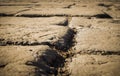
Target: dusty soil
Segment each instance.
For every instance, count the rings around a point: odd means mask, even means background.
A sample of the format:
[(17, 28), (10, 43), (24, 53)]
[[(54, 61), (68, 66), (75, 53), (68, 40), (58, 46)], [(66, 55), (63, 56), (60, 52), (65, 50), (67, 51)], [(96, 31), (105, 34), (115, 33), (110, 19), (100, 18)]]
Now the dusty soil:
[(82, 0), (0, 0), (0, 76), (120, 76), (120, 19), (120, 0), (86, 0), (88, 1)]

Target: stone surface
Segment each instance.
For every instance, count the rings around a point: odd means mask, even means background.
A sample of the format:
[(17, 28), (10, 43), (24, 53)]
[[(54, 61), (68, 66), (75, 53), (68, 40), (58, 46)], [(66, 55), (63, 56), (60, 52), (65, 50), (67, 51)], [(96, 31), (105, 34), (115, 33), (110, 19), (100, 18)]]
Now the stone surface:
[(0, 0), (0, 76), (120, 76), (119, 69), (120, 71), (120, 15), (119, 17), (120, 9), (120, 0)]
[(79, 32), (76, 36), (76, 43), (77, 41), (75, 48), (76, 48), (76, 52), (83, 51), (103, 51), (108, 52), (106, 51), (110, 52), (108, 51), (112, 52), (110, 51), (115, 52), (120, 52), (120, 44), (119, 40), (120, 42), (120, 37), (117, 35), (119, 35), (119, 31), (114, 31), (108, 30), (108, 31), (100, 29), (84, 29), (77, 31)]
[(120, 56), (114, 55), (107, 56), (91, 55), (78, 55), (72, 58), (72, 62), (70, 64), (69, 62), (68, 69), (70, 69), (71, 73), (71, 75), (69, 76), (77, 76), (75, 75), (80, 76), (119, 76), (120, 74), (119, 72), (120, 68), (120, 64), (119, 66), (120, 62)]
[(66, 24), (67, 20), (67, 18), (65, 17), (43, 17), (35, 18), (21, 17), (0, 17), (0, 24), (7, 24), (5, 25), (9, 24), (13, 25), (11, 24), (15, 25), (19, 25), (17, 24), (22, 25), (30, 25), (30, 26), (34, 25), (38, 26), (39, 24), (39, 26), (48, 25), (62, 25), (60, 26), (64, 25), (63, 26)]
[(106, 52), (120, 52), (120, 39), (119, 34), (120, 36), (120, 31), (119, 20), (103, 19), (105, 20), (101, 19), (92, 19), (78, 18), (74, 18), (71, 20), (71, 24), (69, 26), (72, 28), (76, 28), (77, 30), (77, 34), (75, 40), (76, 40), (76, 44), (74, 48), (75, 50), (75, 52), (82, 52), (80, 51), (85, 52), (83, 51), (88, 52), (88, 51), (95, 52), (101, 51)]
[[(77, 5), (76, 7), (76, 4), (72, 3), (74, 4), (71, 4), (62, 8), (57, 7), (59, 8), (55, 7), (57, 6), (53, 6), (53, 8), (47, 7), (49, 8), (44, 8), (44, 10), (41, 6), (37, 7), (33, 7), (32, 9), (18, 13), (17, 16), (93, 16), (99, 14), (104, 14), (101, 9), (92, 8), (90, 8), (94, 6), (88, 7), (90, 6), (85, 6), (84, 8), (84, 5), (82, 6)], [(96, 7), (95, 5), (94, 7)]]
[(1, 8), (0, 12), (0, 16), (13, 16), (17, 13), (22, 12), (20, 11), (24, 11), (30, 9), (24, 6), (0, 6), (0, 10)]
[[(80, 0), (59, 0), (61, 1), (55, 0), (41, 0), (41, 2), (90, 2), (94, 3), (92, 2), (119, 2), (119, 0), (86, 0), (88, 1)], [(0, 0), (0, 2), (34, 2), (32, 3), (40, 2), (39, 0), (33, 0), (35, 1), (31, 0), (7, 0), (3, 1), (5, 0)]]

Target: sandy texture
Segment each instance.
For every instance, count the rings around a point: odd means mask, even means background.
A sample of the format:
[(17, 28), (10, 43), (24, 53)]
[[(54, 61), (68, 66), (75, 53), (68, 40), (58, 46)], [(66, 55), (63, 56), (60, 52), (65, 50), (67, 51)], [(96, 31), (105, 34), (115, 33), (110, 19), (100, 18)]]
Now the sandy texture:
[(0, 0), (0, 76), (120, 76), (120, 33), (120, 0)]
[(76, 52), (87, 51), (89, 52), (90, 51), (94, 52), (95, 51), (101, 51), (105, 52), (109, 51), (114, 52), (119, 52), (120, 50), (120, 41), (119, 43), (120, 39), (119, 35), (120, 33), (120, 29), (119, 29), (120, 27), (118, 22), (116, 22), (120, 20), (103, 19), (105, 20), (101, 19), (93, 19), (77, 18), (72, 18), (71, 23), (69, 26), (72, 28), (76, 28), (77, 30), (77, 34), (75, 40), (76, 38), (76, 44), (74, 50), (75, 48)]
[(119, 72), (120, 68), (119, 63), (120, 65), (120, 56), (110, 55), (112, 56), (103, 56), (89, 55), (77, 55), (77, 56), (73, 58), (71, 63), (69, 64), (69, 68), (71, 72), (71, 75), (69, 76), (77, 76), (75, 75), (84, 76), (119, 76), (120, 74)]

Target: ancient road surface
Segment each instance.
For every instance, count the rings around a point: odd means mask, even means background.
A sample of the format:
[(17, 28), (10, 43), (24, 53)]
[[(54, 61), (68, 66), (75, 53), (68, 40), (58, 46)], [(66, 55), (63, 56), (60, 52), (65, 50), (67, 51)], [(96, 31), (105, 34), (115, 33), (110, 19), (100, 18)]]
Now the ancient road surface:
[(86, 0), (88, 1), (82, 0), (0, 0), (0, 76), (120, 76), (120, 0)]

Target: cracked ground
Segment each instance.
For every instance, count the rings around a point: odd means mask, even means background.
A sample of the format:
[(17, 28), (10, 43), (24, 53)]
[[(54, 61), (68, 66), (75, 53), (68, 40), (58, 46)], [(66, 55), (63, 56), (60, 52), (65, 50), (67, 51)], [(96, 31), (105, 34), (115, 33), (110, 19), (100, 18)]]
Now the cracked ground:
[(64, 0), (0, 0), (0, 76), (120, 76), (120, 0)]

